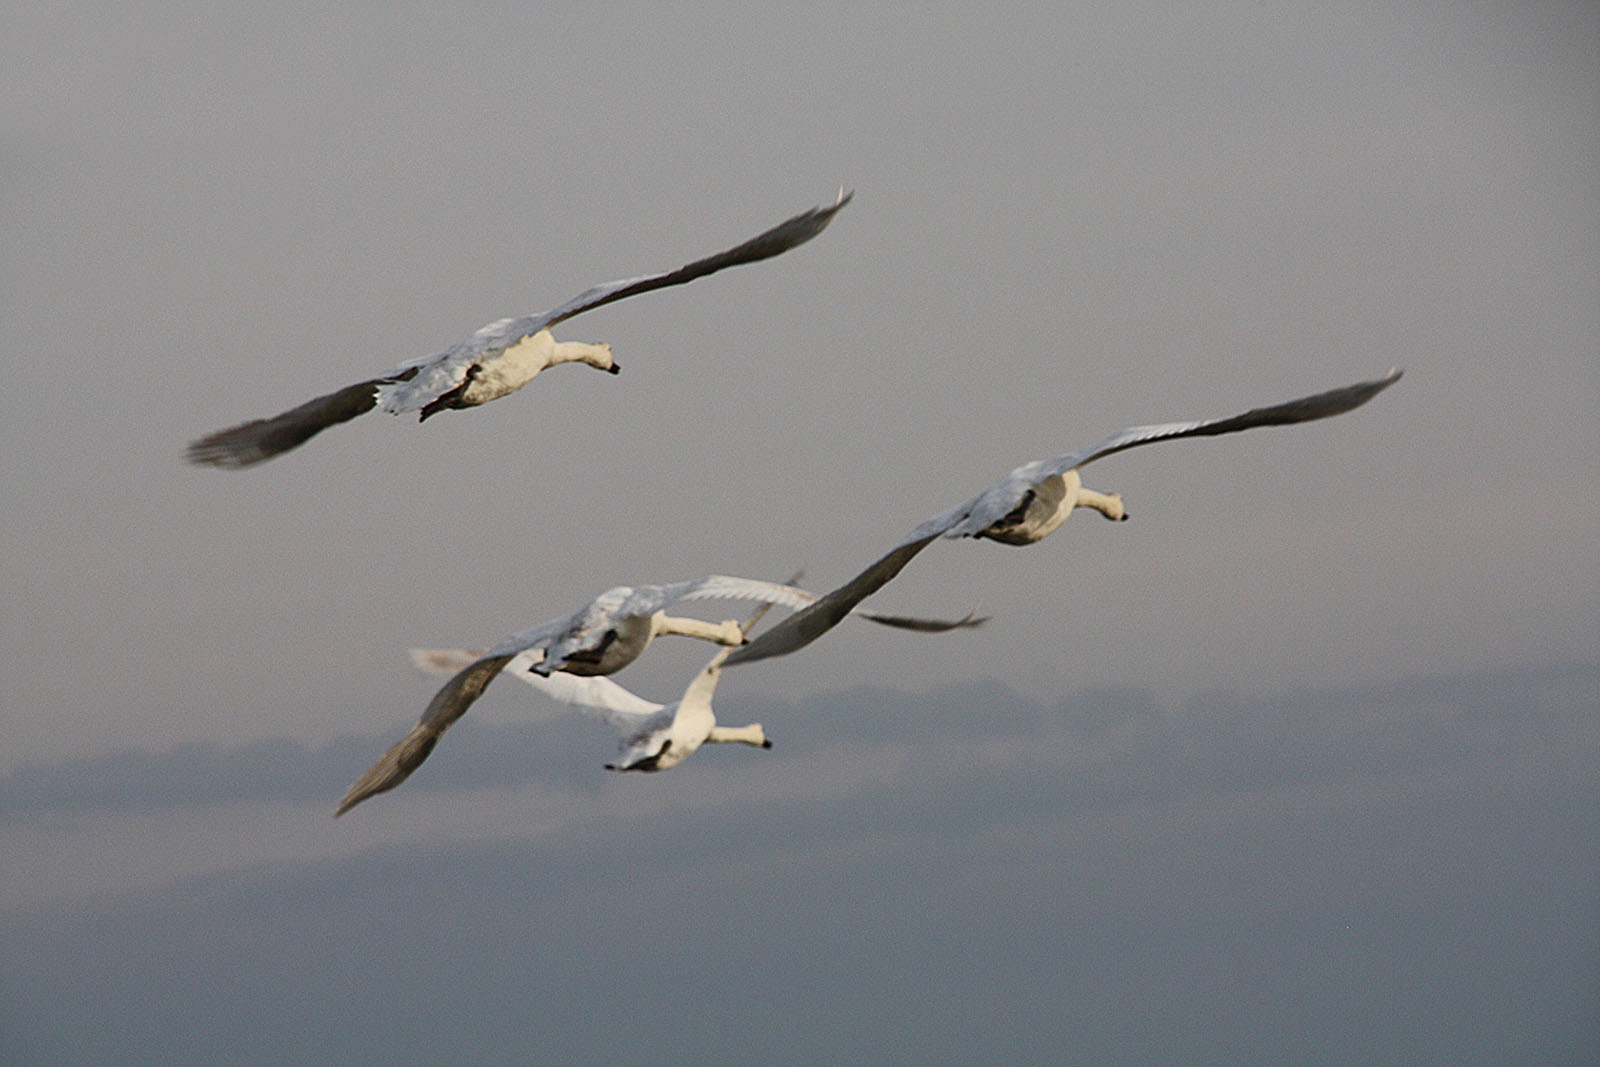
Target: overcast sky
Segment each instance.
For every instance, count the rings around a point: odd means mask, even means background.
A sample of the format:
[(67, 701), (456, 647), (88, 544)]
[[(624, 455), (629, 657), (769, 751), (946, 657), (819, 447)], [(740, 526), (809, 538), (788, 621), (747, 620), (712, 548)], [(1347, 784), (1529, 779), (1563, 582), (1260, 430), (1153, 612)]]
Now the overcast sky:
[[(446, 1053), (473, 1032), (513, 1059), (539, 1048), (634, 1050), (682, 1027), (655, 998), (670, 975), (729, 1014), (754, 1002), (764, 1058), (806, 1060), (822, 1041), (806, 1011), (861, 990), (905, 985), (905, 1005), (849, 1011), (829, 1033), (867, 1059), (922, 1028), (911, 1050), (1135, 1061), (1165, 1050), (1353, 1061), (1416, 1047), (1576, 1054), (1596, 1031), (1593, 960), (1529, 956), (1465, 991), (1449, 976), (1518, 948), (1598, 947), (1595, 761), (1600, 573), (1600, 9), (1591, 4), (853, 5), (269, 5), (248, 10), (139, 3), (0, 7), (0, 278), (10, 385), (0, 398), (4, 618), (0, 836), (14, 1060), (116, 1059), (119, 1011), (150, 1020), (128, 1034), (150, 1060), (216, 1062), (244, 1002), (284, 1028), (278, 1063), (360, 1033), (402, 1060)], [(1137, 423), (1222, 415), (1375, 376), (1399, 364), (1407, 377), (1363, 409), (1324, 423), (1140, 448), (1093, 465), (1085, 481), (1125, 495), (1130, 523), (1078, 515), (1040, 545), (935, 544), (869, 603), (886, 611), (993, 615), (983, 630), (933, 637), (843, 625), (798, 655), (730, 670), (717, 701), (730, 720), (761, 717), (777, 749), (705, 752), (668, 776), (610, 777), (608, 732), (497, 684), (412, 782), (335, 823), (325, 817), (348, 782), (420, 713), (435, 683), (408, 668), (412, 645), (481, 645), (575, 608), (605, 588), (725, 573), (830, 587), (1011, 468)], [(678, 266), (833, 197), (842, 183), (857, 196), (819, 239), (787, 255), (573, 319), (558, 336), (611, 343), (621, 375), (563, 366), (496, 404), (427, 421), (368, 414), (256, 470), (188, 467), (186, 442), (443, 349), (495, 317), (546, 310), (596, 282)], [(709, 650), (670, 638), (616, 679), (655, 701), (674, 698)], [(398, 1008), (445, 984), (452, 1024), (430, 1037), (397, 1028)], [(731, 926), (697, 914), (680, 944), (641, 956), (705, 896), (731, 909)], [(1377, 989), (1415, 998), (1416, 1029), (1376, 1025)], [(142, 998), (205, 997), (216, 1013), (142, 1015)], [(752, 1052), (719, 1030), (684, 1051), (736, 1062)], [(1341, 956), (1341, 916), (1382, 916)], [(995, 1023), (1004, 1002), (1052, 1020), (1032, 1029)], [(104, 1005), (90, 1026), (51, 1022), (82, 1002)], [(1504, 1009), (1536, 985), (1545, 1015)], [(610, 909), (651, 896), (638, 924)]]

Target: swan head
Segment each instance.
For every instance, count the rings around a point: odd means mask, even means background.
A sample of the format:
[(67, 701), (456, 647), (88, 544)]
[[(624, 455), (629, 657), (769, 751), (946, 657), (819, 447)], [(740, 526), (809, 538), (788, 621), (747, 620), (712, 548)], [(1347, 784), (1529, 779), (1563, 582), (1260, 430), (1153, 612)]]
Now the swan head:
[(542, 367), (571, 362), (581, 362), (612, 374), (618, 373), (621, 366), (613, 359), (609, 344), (604, 342), (563, 341), (554, 343)]
[(613, 358), (609, 343), (601, 342), (587, 346), (588, 350), (581, 360), (596, 368), (616, 376), (620, 371), (620, 365)]
[(542, 660), (531, 667), (535, 672), (548, 677), (553, 670), (561, 670), (580, 675), (588, 675), (610, 673), (621, 665), (610, 662), (618, 657), (611, 654), (620, 634), (615, 625), (601, 628), (585, 628), (565, 636), (550, 646)]
[(617, 762), (605, 764), (605, 769), (618, 772), (635, 771), (650, 773), (666, 769), (685, 759), (689, 752), (674, 750), (668, 730), (662, 729), (633, 739), (626, 747)]

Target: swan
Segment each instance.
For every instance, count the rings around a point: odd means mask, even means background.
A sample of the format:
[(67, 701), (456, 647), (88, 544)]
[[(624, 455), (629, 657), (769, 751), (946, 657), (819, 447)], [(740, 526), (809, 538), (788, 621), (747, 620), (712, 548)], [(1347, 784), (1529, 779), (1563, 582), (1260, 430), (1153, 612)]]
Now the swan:
[(1120, 494), (1098, 492), (1082, 486), (1079, 469), (1093, 461), (1130, 448), (1178, 438), (1228, 434), (1256, 427), (1314, 421), (1354, 410), (1397, 381), (1403, 372), (1395, 367), (1380, 378), (1217, 419), (1128, 427), (1085, 449), (1019, 466), (979, 495), (920, 524), (886, 554), (844, 585), (790, 616), (727, 657), (724, 666), (734, 666), (796, 651), (831, 629), (863, 599), (891, 580), (916, 554), (940, 536), (951, 538), (985, 538), (1012, 546), (1034, 544), (1055, 530), (1075, 507), (1088, 507), (1117, 522), (1128, 518)]
[(249, 467), (295, 448), (323, 430), (379, 407), (393, 414), (417, 412), (422, 421), (443, 410), (471, 408), (516, 391), (549, 366), (578, 361), (616, 375), (619, 369), (606, 343), (556, 342), (549, 331), (557, 324), (605, 304), (661, 288), (684, 284), (723, 269), (776, 256), (817, 237), (854, 194), (841, 189), (833, 205), (808, 210), (737, 246), (672, 270), (599, 284), (544, 314), (501, 319), (484, 325), (466, 339), (441, 353), (409, 361), (379, 376), (314, 399), (271, 418), (254, 420), (198, 438), (186, 448), (189, 462), (225, 468)]
[[(415, 649), (412, 660), (423, 667), (446, 665), (456, 673), (438, 690), (412, 730), (392, 747), (350, 788), (335, 815), (341, 814), (366, 798), (397, 786), (424, 761), (443, 731), (461, 717), (502, 669), (535, 685), (534, 678), (544, 678), (560, 692), (590, 692), (596, 700), (611, 690), (600, 679), (630, 664), (656, 636), (671, 634), (695, 637), (732, 647), (743, 643), (750, 627), (774, 604), (799, 609), (816, 602), (819, 595), (788, 585), (715, 574), (675, 584), (611, 588), (572, 614), (514, 634), (483, 653)], [(666, 615), (666, 609), (682, 601), (713, 598), (763, 601), (763, 608), (742, 625), (732, 620), (716, 623)], [(972, 615), (953, 621), (887, 615), (857, 610), (852, 613), (881, 624), (925, 632), (939, 632), (981, 625), (987, 619)], [(588, 689), (563, 674), (595, 682)]]

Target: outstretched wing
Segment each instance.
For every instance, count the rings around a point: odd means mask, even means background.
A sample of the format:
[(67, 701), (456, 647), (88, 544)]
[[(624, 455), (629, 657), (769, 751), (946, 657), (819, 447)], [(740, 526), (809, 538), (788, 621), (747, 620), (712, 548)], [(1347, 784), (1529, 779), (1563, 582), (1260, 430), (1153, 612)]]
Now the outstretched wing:
[(815, 640), (851, 612), (858, 603), (895, 577), (910, 559), (940, 535), (954, 537), (974, 535), (1006, 515), (1021, 502), (1026, 491), (1042, 479), (1080, 467), (1096, 459), (1140, 445), (1177, 438), (1233, 433), (1258, 426), (1291, 424), (1330, 417), (1359, 407), (1400, 378), (1402, 373), (1397, 367), (1381, 378), (1218, 419), (1126, 428), (1083, 450), (1021, 466), (979, 496), (923, 522), (888, 553), (845, 584), (729, 655), (724, 664), (731, 666), (794, 652)]
[(461, 717), (515, 653), (482, 656), (458, 672), (437, 692), (418, 722), (404, 737), (389, 748), (347, 791), (335, 812), (336, 818), (369, 797), (396, 787), (424, 762), (445, 730)]
[(355, 384), (315, 399), (270, 418), (252, 420), (193, 441), (186, 450), (186, 459), (193, 463), (228, 468), (242, 468), (264, 461), (298, 446), (325, 429), (351, 419), (370, 410), (376, 405), (379, 387), (390, 379), (381, 378)]
[(835, 216), (853, 197), (853, 191), (846, 192), (842, 188), (834, 204), (805, 211), (734, 247), (690, 263), (674, 270), (614, 281), (595, 286), (544, 315), (513, 321), (533, 324), (528, 333), (547, 328), (600, 306), (657, 289), (684, 284), (730, 267), (755, 262), (776, 256), (810, 241), (822, 232)]

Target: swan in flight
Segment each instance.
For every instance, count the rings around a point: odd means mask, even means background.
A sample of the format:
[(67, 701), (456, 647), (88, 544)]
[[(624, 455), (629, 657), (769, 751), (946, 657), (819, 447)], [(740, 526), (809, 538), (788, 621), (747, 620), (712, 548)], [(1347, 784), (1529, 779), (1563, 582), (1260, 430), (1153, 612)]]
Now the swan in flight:
[(724, 269), (776, 256), (816, 238), (854, 194), (842, 189), (833, 205), (808, 210), (739, 245), (673, 270), (599, 284), (544, 314), (501, 319), (481, 327), (465, 340), (438, 354), (409, 361), (381, 375), (314, 399), (271, 418), (253, 420), (200, 438), (189, 445), (185, 458), (194, 463), (234, 469), (249, 466), (293, 449), (321, 431), (379, 407), (393, 414), (417, 412), (423, 420), (443, 410), (471, 408), (514, 392), (548, 367), (567, 362), (582, 362), (615, 375), (619, 368), (606, 343), (557, 342), (549, 329), (570, 318), (612, 302), (662, 288), (683, 284)]
[(787, 618), (727, 657), (726, 667), (794, 652), (828, 631), (865, 598), (886, 584), (919, 552), (937, 538), (985, 538), (1016, 547), (1035, 543), (1054, 531), (1075, 507), (1090, 507), (1112, 521), (1128, 518), (1119, 493), (1100, 493), (1082, 486), (1079, 469), (1093, 461), (1133, 447), (1179, 438), (1228, 434), (1260, 426), (1292, 424), (1326, 418), (1355, 409), (1398, 380), (1403, 372), (1396, 367), (1380, 378), (1219, 419), (1139, 426), (1124, 429), (1087, 448), (1051, 459), (1034, 461), (1017, 468), (977, 496), (920, 524), (890, 551), (844, 585)]
[[(428, 650), (413, 651), (413, 661), (424, 667), (446, 664), (457, 671), (435, 694), (416, 725), (352, 785), (335, 814), (341, 814), (368, 797), (395, 787), (423, 762), (442, 733), (467, 711), (502, 669), (534, 684), (534, 677), (547, 679), (560, 692), (610, 693), (599, 677), (620, 670), (639, 656), (656, 636), (675, 634), (695, 637), (732, 647), (743, 643), (750, 628), (773, 604), (799, 609), (818, 601), (818, 595), (789, 585), (717, 575), (673, 584), (610, 589), (573, 614), (514, 634), (483, 653)], [(714, 599), (762, 600), (763, 608), (742, 626), (733, 619), (715, 624), (696, 619), (668, 616), (664, 610), (683, 600)], [(986, 619), (972, 616), (950, 621), (888, 615), (858, 610), (852, 613), (884, 625), (926, 632), (939, 632), (981, 625)], [(560, 678), (558, 673), (596, 682), (584, 690), (576, 679)]]

